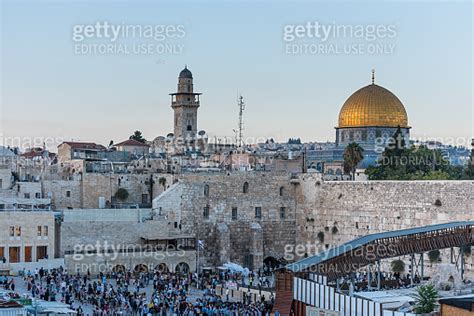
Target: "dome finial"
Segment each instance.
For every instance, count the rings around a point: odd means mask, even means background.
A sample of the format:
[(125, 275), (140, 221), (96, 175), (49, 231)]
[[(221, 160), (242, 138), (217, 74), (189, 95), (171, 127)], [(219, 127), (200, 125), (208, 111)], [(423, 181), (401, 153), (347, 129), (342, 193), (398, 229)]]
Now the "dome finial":
[(375, 69), (372, 69), (372, 84), (375, 84)]

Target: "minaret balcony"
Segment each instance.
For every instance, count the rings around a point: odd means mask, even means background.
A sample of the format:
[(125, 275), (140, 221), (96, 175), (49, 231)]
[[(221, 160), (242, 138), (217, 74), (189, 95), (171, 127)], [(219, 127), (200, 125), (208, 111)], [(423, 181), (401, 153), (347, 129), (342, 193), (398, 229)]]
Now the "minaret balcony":
[(198, 101), (193, 101), (181, 100), (179, 101), (172, 101), (172, 107), (183, 106), (198, 107), (200, 106), (200, 102)]

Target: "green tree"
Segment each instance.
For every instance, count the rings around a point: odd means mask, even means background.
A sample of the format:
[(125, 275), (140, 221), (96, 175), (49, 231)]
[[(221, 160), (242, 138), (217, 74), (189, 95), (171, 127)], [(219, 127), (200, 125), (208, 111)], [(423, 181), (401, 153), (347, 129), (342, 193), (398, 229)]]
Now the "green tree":
[(426, 313), (430, 313), (434, 311), (438, 304), (437, 303), (438, 297), (438, 293), (433, 284), (422, 285), (422, 286), (418, 287), (417, 292), (415, 295), (415, 312), (418, 314)]
[(363, 160), (364, 156), (363, 154), (364, 150), (358, 143), (354, 142), (353, 142), (349, 144), (345, 147), (343, 159), (344, 157), (344, 172), (346, 173), (350, 173), (352, 176), (353, 181), (354, 179), (356, 166)]
[(146, 139), (142, 136), (142, 132), (137, 130), (137, 131), (133, 132), (135, 133), (129, 137), (129, 139), (138, 141), (142, 143), (145, 143), (146, 141)]
[(124, 188), (120, 188), (116, 191), (115, 196), (116, 198), (121, 201), (125, 201), (128, 197), (129, 196), (129, 192)]
[(405, 263), (401, 260), (395, 260), (391, 262), (391, 268), (394, 273), (403, 273), (405, 270)]
[(428, 256), (431, 263), (434, 263), (439, 261), (440, 259), (440, 251), (438, 250), (433, 250), (428, 252)]

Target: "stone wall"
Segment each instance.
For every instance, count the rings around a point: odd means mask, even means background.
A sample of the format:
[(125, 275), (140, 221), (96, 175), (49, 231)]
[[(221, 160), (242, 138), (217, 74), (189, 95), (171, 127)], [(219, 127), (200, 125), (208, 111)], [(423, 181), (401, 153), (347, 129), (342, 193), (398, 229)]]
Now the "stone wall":
[[(290, 178), (289, 174), (264, 172), (256, 173), (243, 172), (227, 173), (210, 173), (184, 174), (179, 182), (157, 198), (154, 202), (153, 208), (156, 213), (160, 212), (170, 220), (177, 223), (183, 233), (193, 235), (204, 241), (205, 245), (201, 260), (203, 265), (218, 265), (227, 261), (231, 261), (255, 267), (261, 266), (262, 260), (269, 256), (282, 256), (286, 244), (295, 242), (295, 233), (296, 186), (290, 183)], [(256, 218), (256, 207), (261, 209), (261, 218)], [(237, 208), (236, 217), (232, 217), (232, 208)], [(284, 218), (280, 218), (280, 209), (284, 207)], [(244, 194), (244, 183), (248, 184), (248, 191)]]
[[(255, 267), (260, 266), (262, 260), (270, 256), (279, 259), (293, 252), (296, 246), (309, 247), (306, 256), (368, 234), (447, 222), (474, 220), (474, 181), (417, 181), (323, 182), (319, 174), (303, 174), (293, 179), (287, 174), (264, 172), (200, 173), (183, 175), (178, 182), (153, 201), (153, 209), (181, 228), (182, 232), (196, 236), (206, 243), (201, 265), (219, 265), (227, 261), (231, 261)], [(255, 218), (255, 207), (261, 207), (262, 219)], [(285, 219), (280, 218), (279, 207), (285, 207)], [(248, 193), (242, 193), (245, 181), (249, 184)], [(237, 208), (237, 219), (232, 219), (232, 208)], [(467, 268), (473, 270), (472, 259), (468, 259)], [(280, 197), (280, 187), (283, 193)]]
[[(378, 181), (356, 182), (349, 181), (339, 182), (320, 182), (302, 177), (301, 188), (306, 202), (299, 205), (297, 223), (297, 245), (312, 245), (308, 252), (323, 251), (329, 247), (338, 245), (369, 234), (456, 221), (474, 221), (474, 181)], [(467, 275), (474, 275), (474, 261), (472, 255), (466, 261)], [(442, 262), (446, 263), (450, 261), (448, 250), (443, 250), (442, 255)], [(324, 242), (320, 241), (318, 237), (320, 233), (324, 234)], [(403, 259), (408, 263), (408, 257)]]

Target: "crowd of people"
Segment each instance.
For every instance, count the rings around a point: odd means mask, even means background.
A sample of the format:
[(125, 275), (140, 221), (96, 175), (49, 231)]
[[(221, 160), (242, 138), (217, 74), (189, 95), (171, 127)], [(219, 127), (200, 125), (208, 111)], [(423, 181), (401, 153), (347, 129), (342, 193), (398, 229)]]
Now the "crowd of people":
[[(42, 268), (34, 271), (25, 271), (23, 277), (24, 283), (30, 297), (47, 301), (56, 301), (63, 302), (71, 306), (79, 316), (84, 315), (100, 316), (111, 315), (237, 315), (269, 315), (272, 304), (271, 300), (266, 301), (264, 296), (257, 303), (244, 295), (241, 301), (230, 300), (228, 295), (216, 295), (216, 285), (237, 276), (228, 273), (198, 278), (195, 273), (173, 273), (155, 270), (151, 272), (139, 272), (121, 271), (93, 276), (89, 273), (72, 275), (68, 274), (61, 268), (48, 271)], [(15, 280), (11, 278), (5, 278), (2, 283), (7, 290), (15, 291)], [(200, 290), (196, 289), (199, 280)]]

